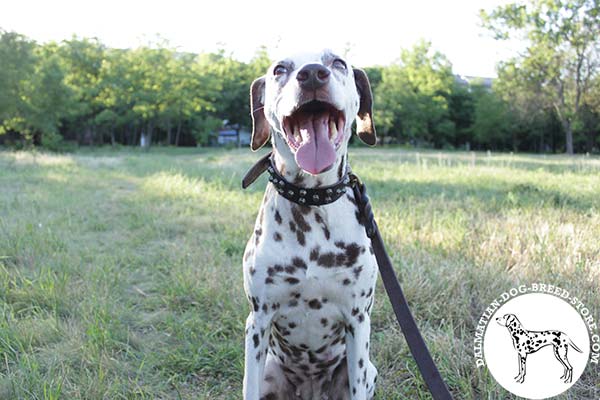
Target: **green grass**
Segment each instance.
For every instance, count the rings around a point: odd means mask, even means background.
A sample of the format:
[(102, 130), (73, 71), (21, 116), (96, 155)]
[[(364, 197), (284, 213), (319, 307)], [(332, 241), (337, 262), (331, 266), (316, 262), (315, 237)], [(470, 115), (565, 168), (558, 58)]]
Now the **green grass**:
[[(243, 294), (240, 257), (251, 233), (266, 181), (264, 177), (245, 193), (240, 188), (241, 175), (259, 156), (248, 151), (157, 149), (146, 152), (131, 150), (88, 150), (66, 155), (0, 151), (0, 399), (240, 399), (243, 368), (243, 325), (249, 308)], [(498, 294), (520, 283), (545, 282), (559, 285), (578, 295), (597, 315), (600, 308), (600, 159), (592, 157), (534, 156), (502, 154), (433, 152), (351, 148), (351, 165), (367, 184), (379, 224), (413, 310), (440, 369), (458, 399), (510, 399), (485, 370), (476, 370), (472, 347), (475, 324), (488, 303)], [(422, 399), (429, 397), (395, 321), (380, 282), (373, 317), (372, 357), (380, 372), (377, 399)], [(561, 399), (599, 399), (600, 379), (597, 367), (589, 365), (582, 379)]]

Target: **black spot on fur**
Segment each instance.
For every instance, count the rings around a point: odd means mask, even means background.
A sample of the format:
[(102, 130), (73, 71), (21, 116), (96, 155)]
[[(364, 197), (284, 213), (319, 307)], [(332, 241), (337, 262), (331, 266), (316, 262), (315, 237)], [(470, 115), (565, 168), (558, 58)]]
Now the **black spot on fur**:
[(310, 214), (312, 210), (311, 207), (302, 205), (297, 205), (298, 208), (303, 215), (305, 215)]
[(278, 223), (276, 224), (281, 224), (282, 222), (282, 218), (278, 210), (276, 211), (275, 212), (275, 221)]
[(343, 176), (344, 163), (345, 157), (346, 156), (342, 156), (341, 161), (339, 165), (337, 173), (339, 181), (340, 180), (341, 180)]
[(361, 252), (361, 249), (364, 250), (364, 248), (355, 243), (352, 243), (346, 246), (346, 266), (350, 266), (356, 263), (358, 257)]
[(344, 284), (342, 285), (350, 285), (351, 281), (351, 280), (347, 278), (345, 279), (344, 279), (342, 283)]
[(369, 314), (370, 314), (373, 303), (373, 296), (372, 298), (371, 296), (370, 301), (366, 308), (365, 307), (365, 312)]
[(299, 279), (292, 277), (288, 277), (284, 279), (286, 280), (285, 281), (289, 283), (290, 285), (294, 285), (299, 283)]
[(279, 232), (275, 232), (273, 236), (273, 239), (276, 241), (281, 241), (282, 239), (282, 237), (280, 233)]
[(322, 306), (321, 302), (317, 299), (313, 299), (308, 302), (309, 307), (313, 309), (318, 309), (322, 308)]
[(292, 274), (296, 272), (296, 267), (293, 266), (293, 265), (289, 265), (285, 267), (285, 272), (289, 274)]
[(304, 178), (301, 174), (297, 174), (294, 179), (293, 183), (297, 185), (303, 184)]
[(298, 243), (302, 246), (304, 246), (306, 242), (305, 240), (305, 236), (303, 232), (299, 230), (297, 232), (296, 230), (296, 235)]
[(307, 266), (305, 262), (299, 257), (294, 257), (292, 260), (292, 264), (294, 267), (306, 270), (307, 268)]
[(349, 193), (346, 194), (347, 199), (351, 202), (356, 206), (357, 206), (357, 203), (353, 196)]
[(359, 255), (364, 251), (364, 247), (354, 243), (346, 244), (338, 240), (334, 245), (344, 251), (340, 252), (332, 252), (320, 253), (320, 249), (317, 247), (312, 250), (310, 256), (311, 260), (316, 261), (319, 265), (327, 268), (344, 266), (351, 267), (356, 263)]
[(324, 221), (322, 217), (317, 213), (315, 213), (315, 219), (317, 223), (321, 225), (326, 240), (329, 240), (330, 238), (330, 231), (327, 225)]
[(335, 265), (336, 257), (335, 253), (331, 252), (327, 252), (318, 256), (317, 260), (317, 264), (319, 265), (327, 268), (332, 267)]
[(353, 326), (349, 324), (350, 325), (346, 325), (346, 329), (353, 337), (354, 335), (354, 330)]
[(259, 341), (259, 336), (258, 334), (254, 334), (253, 337), (253, 341), (255, 349), (257, 347), (258, 347), (260, 340)]
[(291, 210), (292, 212), (292, 216), (296, 225), (299, 230), (303, 232), (307, 232), (311, 231), (311, 227), (306, 221), (306, 220), (302, 214), (298, 207), (296, 207), (292, 206)]
[(355, 279), (358, 279), (361, 273), (363, 268), (362, 266), (359, 266), (355, 268), (354, 267), (353, 272)]
[(318, 259), (320, 251), (320, 250), (318, 246), (311, 250), (310, 255), (309, 257), (311, 261), (315, 261)]

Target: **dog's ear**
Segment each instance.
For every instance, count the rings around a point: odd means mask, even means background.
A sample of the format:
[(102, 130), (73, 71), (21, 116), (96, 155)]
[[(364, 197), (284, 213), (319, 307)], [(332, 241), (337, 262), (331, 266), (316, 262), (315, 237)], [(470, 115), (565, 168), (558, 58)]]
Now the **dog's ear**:
[(252, 121), (252, 127), (251, 148), (254, 152), (266, 144), (269, 139), (270, 133), (270, 128), (265, 116), (264, 111), (265, 83), (265, 76), (252, 81), (250, 93), (250, 101)]
[(373, 103), (371, 87), (366, 73), (361, 69), (353, 68), (355, 82), (360, 99), (359, 108), (356, 121), (357, 127), (357, 133), (360, 139), (365, 143), (371, 146), (376, 145), (376, 133), (372, 117), (372, 107)]

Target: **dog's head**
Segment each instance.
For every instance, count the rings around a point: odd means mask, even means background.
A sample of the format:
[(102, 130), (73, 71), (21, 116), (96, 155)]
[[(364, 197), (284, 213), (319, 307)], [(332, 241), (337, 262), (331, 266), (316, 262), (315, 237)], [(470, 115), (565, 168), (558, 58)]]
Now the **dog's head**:
[(496, 321), (499, 325), (507, 327), (515, 327), (519, 325), (519, 321), (515, 315), (513, 314), (505, 314), (504, 316), (496, 318)]
[(364, 71), (352, 68), (343, 58), (326, 50), (319, 53), (299, 55), (281, 60), (272, 64), (265, 75), (255, 80), (251, 87), (251, 107), (253, 126), (251, 148), (256, 151), (269, 140), (271, 133), (282, 140), (274, 140), (276, 150), (293, 159), (301, 169), (313, 175), (317, 175), (331, 168), (339, 156), (345, 154), (352, 124), (356, 117), (358, 135), (363, 142), (373, 146), (376, 142), (375, 130), (372, 119), (372, 96), (369, 81)]

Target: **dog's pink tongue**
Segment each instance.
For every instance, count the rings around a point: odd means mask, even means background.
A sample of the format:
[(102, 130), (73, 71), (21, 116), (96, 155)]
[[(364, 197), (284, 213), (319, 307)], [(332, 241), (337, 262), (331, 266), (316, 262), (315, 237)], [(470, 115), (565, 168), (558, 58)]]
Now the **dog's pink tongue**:
[(296, 153), (295, 158), (298, 165), (304, 170), (314, 175), (318, 174), (328, 168), (334, 163), (336, 155), (334, 146), (329, 139), (329, 113), (324, 113), (319, 115), (306, 114), (299, 117), (298, 121), (302, 142)]

